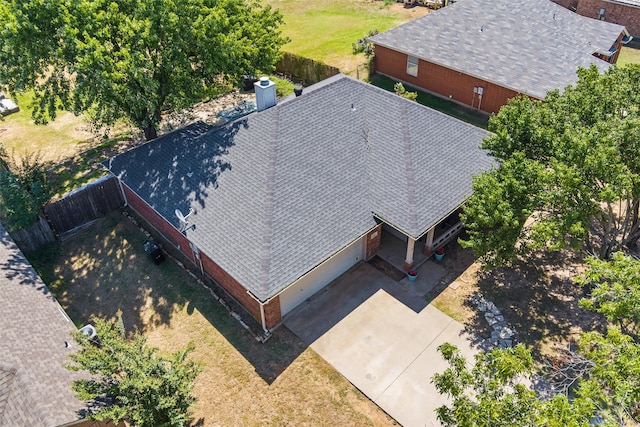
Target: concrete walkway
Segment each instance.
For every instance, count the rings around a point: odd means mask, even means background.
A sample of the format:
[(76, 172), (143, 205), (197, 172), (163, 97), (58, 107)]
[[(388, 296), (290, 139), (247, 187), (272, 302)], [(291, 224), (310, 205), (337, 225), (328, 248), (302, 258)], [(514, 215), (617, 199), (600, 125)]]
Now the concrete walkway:
[[(430, 382), (432, 375), (445, 370), (447, 365), (437, 351), (437, 347), (444, 342), (450, 342), (458, 346), (468, 359), (478, 352), (472, 342), (477, 342), (476, 338), (465, 333), (463, 326), (435, 308), (426, 304), (421, 291), (405, 279), (397, 283), (366, 263), (360, 263), (283, 320), (285, 325), (296, 334), (374, 402), (405, 427), (422, 426), (439, 426), (434, 410), (446, 402)], [(426, 264), (419, 271), (424, 284), (426, 280), (436, 280), (435, 275), (429, 279)]]

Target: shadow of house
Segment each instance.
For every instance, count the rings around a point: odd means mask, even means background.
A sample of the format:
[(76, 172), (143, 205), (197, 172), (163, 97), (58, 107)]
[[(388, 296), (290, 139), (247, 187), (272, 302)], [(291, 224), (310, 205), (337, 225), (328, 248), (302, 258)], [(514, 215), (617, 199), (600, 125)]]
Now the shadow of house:
[(494, 162), (479, 146), (488, 132), (349, 77), (338, 75), (306, 89), (303, 95), (282, 100), (271, 106), (263, 109), (258, 98), (258, 111), (204, 133), (189, 134), (191, 128), (166, 135), (105, 162), (105, 166), (119, 178), (127, 204), (199, 268), (232, 295), (267, 331), (280, 324), (283, 316), (358, 262), (372, 258), (379, 247), (383, 222), (407, 238), (405, 268), (411, 268), (415, 243), (426, 236), (425, 249), (430, 251), (434, 228), (464, 203), (471, 191), (471, 176), (493, 167)]

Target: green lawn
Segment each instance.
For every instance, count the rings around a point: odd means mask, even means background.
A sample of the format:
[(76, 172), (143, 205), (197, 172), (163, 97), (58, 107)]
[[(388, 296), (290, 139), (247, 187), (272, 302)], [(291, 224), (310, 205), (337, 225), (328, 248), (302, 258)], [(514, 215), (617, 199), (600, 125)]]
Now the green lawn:
[[(417, 90), (418, 94), (417, 102), (474, 125), (486, 129), (488, 125), (488, 116), (484, 114), (446, 99), (433, 95), (417, 89), (408, 85), (405, 85), (406, 90), (413, 92)], [(385, 76), (376, 75), (371, 78), (371, 84), (392, 92), (396, 81)]]
[(625, 65), (633, 63), (640, 64), (640, 43), (637, 43), (632, 46), (623, 46), (621, 50), (620, 54), (618, 58), (617, 65), (621, 67)]
[(14, 151), (17, 157), (27, 152), (40, 152), (45, 160), (52, 161), (59, 161), (89, 146), (94, 137), (87, 129), (81, 116), (77, 116), (67, 112), (60, 112), (56, 120), (46, 125), (35, 125), (31, 117), (32, 110), (29, 106), (33, 99), (33, 92), (27, 92), (14, 99), (20, 108), (19, 112), (6, 116), (0, 123), (0, 142), (6, 147), (9, 152)]
[(290, 38), (291, 42), (284, 46), (283, 50), (324, 62), (339, 68), (345, 73), (353, 73), (357, 64), (364, 63), (364, 56), (352, 56), (352, 44), (370, 30), (376, 29), (383, 31), (394, 27), (408, 20), (424, 15), (428, 9), (422, 7), (406, 8), (396, 3), (386, 7), (382, 1), (348, 0), (266, 0), (265, 3), (277, 9), (284, 15), (285, 24), (283, 28), (284, 34)]

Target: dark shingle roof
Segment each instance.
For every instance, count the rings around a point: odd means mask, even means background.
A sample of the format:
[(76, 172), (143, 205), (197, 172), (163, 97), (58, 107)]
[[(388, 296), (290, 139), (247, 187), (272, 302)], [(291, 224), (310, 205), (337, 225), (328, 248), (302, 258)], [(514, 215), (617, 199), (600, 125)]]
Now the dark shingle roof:
[(189, 221), (197, 227), (187, 231), (188, 238), (263, 302), (376, 225), (373, 213), (409, 234), (418, 237), (463, 202), (470, 192), (472, 174), (490, 168), (493, 161), (478, 147), (487, 132), (368, 84), (343, 76), (337, 76), (305, 90), (305, 94), (195, 137), (184, 137), (191, 129), (175, 132), (120, 155), (108, 162), (109, 169), (168, 220), (177, 226), (176, 208), (186, 214), (191, 207), (195, 210)]
[(78, 378), (77, 374), (66, 369), (63, 364), (69, 363), (68, 354), (73, 348), (65, 348), (65, 342), (74, 342), (70, 333), (76, 329), (28, 262), (12, 241), (4, 228), (0, 227), (0, 426), (56, 426), (79, 420), (79, 412), (86, 406), (74, 397), (71, 387), (72, 381)]
[(484, 80), (542, 99), (549, 90), (560, 89), (577, 82), (577, 67), (588, 67), (594, 63), (602, 72), (609, 67), (608, 63), (593, 56), (594, 52), (607, 53), (622, 32), (626, 32), (623, 26), (580, 16), (548, 0), (461, 0), (456, 3), (372, 37), (372, 41), (376, 44), (411, 55)]

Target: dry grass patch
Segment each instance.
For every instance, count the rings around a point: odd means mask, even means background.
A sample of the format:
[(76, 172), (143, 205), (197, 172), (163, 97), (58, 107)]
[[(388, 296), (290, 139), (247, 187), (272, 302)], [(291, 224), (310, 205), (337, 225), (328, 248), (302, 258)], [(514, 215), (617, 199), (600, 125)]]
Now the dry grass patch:
[(142, 250), (145, 235), (124, 216), (116, 212), (69, 237), (62, 242), (30, 256), (30, 260), (73, 320), (79, 324), (87, 323), (93, 315), (109, 318), (122, 309), (124, 323), (129, 331), (138, 330), (147, 336), (150, 344), (167, 353), (182, 348), (190, 341), (197, 345), (192, 357), (205, 367), (196, 382), (195, 392), (199, 398), (194, 416), (198, 426), (280, 426), (355, 425), (392, 426), (395, 422), (363, 395), (322, 359), (284, 327), (278, 329), (266, 344), (260, 344), (232, 318), (224, 308), (212, 298), (210, 294), (174, 263), (170, 260), (156, 266)]
[(537, 355), (549, 355), (555, 347), (576, 339), (582, 331), (604, 330), (607, 322), (602, 316), (579, 307), (578, 302), (585, 295), (583, 289), (574, 283), (574, 278), (584, 271), (585, 265), (582, 257), (571, 251), (551, 253), (537, 252), (524, 261), (517, 262), (510, 266), (487, 271), (483, 270), (479, 262), (473, 262), (473, 252), (460, 248), (457, 244), (447, 249), (445, 268), (455, 273), (450, 284), (435, 290), (431, 296), (434, 306), (464, 324), (472, 331), (487, 339), (490, 335), (490, 329), (484, 318), (468, 300), (472, 294), (479, 292), (487, 299), (494, 302), (501, 311), (509, 325), (516, 331), (516, 341), (526, 343)]

